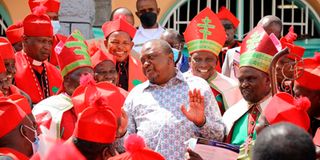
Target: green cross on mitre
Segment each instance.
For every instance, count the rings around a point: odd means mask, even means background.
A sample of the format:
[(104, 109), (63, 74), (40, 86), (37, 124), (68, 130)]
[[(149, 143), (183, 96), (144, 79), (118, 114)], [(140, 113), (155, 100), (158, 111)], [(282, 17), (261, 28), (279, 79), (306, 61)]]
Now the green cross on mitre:
[(79, 55), (83, 55), (85, 59), (90, 59), (90, 57), (87, 50), (88, 50), (88, 46), (85, 44), (84, 39), (84, 38), (79, 31), (76, 31), (72, 33), (72, 37), (76, 39), (78, 41), (67, 41), (65, 44), (66, 47), (69, 48), (75, 47), (79, 47), (81, 49), (76, 49), (75, 48), (74, 53)]
[(258, 45), (263, 37), (260, 33), (259, 35), (259, 32), (254, 32), (246, 42), (247, 46), (245, 47), (249, 50), (254, 50)]
[(212, 34), (213, 33), (208, 30), (211, 28), (215, 28), (215, 26), (208, 23), (212, 22), (211, 18), (210, 20), (208, 16), (205, 17), (205, 18), (200, 21), (204, 22), (196, 25), (204, 29), (200, 29), (199, 32), (202, 33), (203, 33), (203, 39), (207, 39), (207, 36)]

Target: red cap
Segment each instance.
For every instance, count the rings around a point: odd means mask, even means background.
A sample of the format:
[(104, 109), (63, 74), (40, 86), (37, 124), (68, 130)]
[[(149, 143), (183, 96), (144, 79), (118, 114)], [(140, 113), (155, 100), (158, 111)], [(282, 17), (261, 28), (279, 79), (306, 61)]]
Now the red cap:
[(0, 101), (7, 101), (17, 104), (17, 106), (19, 106), (27, 115), (30, 114), (31, 114), (31, 107), (27, 99), (23, 96), (19, 94), (13, 94), (7, 97), (2, 97), (1, 96)]
[(68, 39), (64, 42), (60, 41), (56, 46), (55, 48), (55, 52), (56, 52), (58, 56), (58, 60), (61, 72), (61, 73), (63, 77), (75, 70), (82, 67), (92, 67), (91, 61), (88, 52), (88, 47), (80, 31), (76, 30), (67, 38)]
[(0, 53), (1, 57), (5, 60), (8, 59), (15, 59), (14, 50), (11, 44), (8, 39), (4, 38), (5, 37), (0, 37)]
[(297, 35), (294, 31), (294, 27), (292, 25), (289, 29), (289, 32), (283, 37), (282, 37), (280, 41), (283, 42), (287, 43), (291, 43), (291, 44), (297, 39)]
[(274, 55), (278, 52), (273, 42), (270, 38), (269, 36), (261, 26), (258, 26), (254, 28), (254, 29), (250, 31), (243, 41), (241, 45), (240, 52), (240, 67), (247, 66), (249, 66), (260, 70), (261, 71), (268, 73), (269, 67), (271, 63), (273, 56)]
[(230, 21), (234, 26), (234, 28), (237, 28), (240, 22), (228, 9), (223, 6), (224, 7), (221, 7), (218, 13), (217, 14), (217, 15), (220, 20), (224, 20), (225, 19)]
[(73, 143), (69, 143), (67, 142), (63, 143), (62, 141), (58, 141), (52, 146), (44, 156), (44, 160), (86, 160), (86, 159), (75, 146)]
[(214, 12), (209, 8), (205, 8), (205, 9), (198, 13), (192, 20), (187, 27), (184, 33), (185, 40), (187, 44), (188, 50), (190, 54), (197, 52), (203, 51), (212, 53), (217, 56), (218, 56), (224, 44), (226, 39), (226, 35), (225, 30), (220, 21)]
[(94, 68), (99, 64), (104, 61), (108, 61), (107, 60), (111, 61), (115, 64), (116, 64), (116, 60), (114, 56), (108, 53), (104, 52), (100, 49), (95, 53), (95, 54), (91, 56), (91, 59), (93, 67)]
[(125, 18), (120, 18), (112, 21), (105, 22), (102, 26), (102, 30), (104, 33), (105, 38), (106, 38), (112, 33), (116, 31), (123, 31), (129, 34), (132, 39), (135, 36), (136, 30), (133, 26), (126, 21)]
[(270, 125), (275, 124), (281, 122), (289, 122), (298, 126), (308, 131), (308, 130), (310, 126), (310, 120), (307, 111), (310, 107), (311, 104), (308, 98), (304, 97), (302, 97), (298, 99), (294, 99), (294, 97), (287, 93), (281, 92), (273, 96), (272, 100), (271, 100), (267, 106), (264, 111), (265, 116)]
[(24, 118), (25, 118), (26, 114), (24, 111), (13, 102), (12, 102), (5, 100), (6, 101), (1, 100), (0, 103), (0, 123), (1, 121), (0, 130), (0, 138), (6, 135), (7, 134), (19, 125)]
[(20, 42), (22, 41), (22, 37), (24, 32), (23, 28), (23, 24), (22, 22), (18, 22), (14, 24), (13, 24), (7, 28), (6, 33), (6, 35), (8, 39), (11, 43), (12, 44), (16, 44), (14, 43)]
[(43, 6), (47, 7), (47, 12), (54, 12), (58, 13), (59, 11), (60, 5), (60, 1), (58, 0), (29, 0), (29, 6), (31, 11), (33, 11), (35, 7), (39, 6), (40, 5), (45, 5)]
[(120, 117), (121, 115), (121, 109), (124, 103), (126, 97), (121, 90), (121, 89), (116, 86), (112, 84), (107, 82), (103, 82), (95, 83), (93, 79), (92, 75), (85, 75), (80, 78), (80, 82), (81, 84), (74, 92), (72, 96), (72, 100), (76, 114), (80, 114), (84, 109), (90, 106), (97, 106), (104, 107), (102, 106), (108, 107), (113, 111), (116, 117)]
[(280, 39), (281, 44), (283, 49), (287, 47), (288, 47), (289, 51), (289, 55), (287, 57), (294, 60), (296, 59), (299, 60), (303, 57), (305, 49), (306, 48), (304, 48), (300, 46), (294, 45), (294, 43), (293, 43), (296, 39), (297, 38), (297, 34), (294, 31), (294, 29), (292, 25), (289, 29), (289, 31), (285, 36)]
[(6, 72), (6, 68), (4, 62), (4, 61), (1, 55), (0, 56), (0, 73), (2, 73)]
[(124, 143), (124, 145), (126, 149), (127, 152), (124, 153), (113, 157), (109, 158), (109, 160), (165, 160), (165, 158), (160, 154), (154, 151), (147, 148), (143, 139), (143, 138), (135, 134), (132, 134), (128, 136)]
[(304, 54), (305, 48), (303, 47), (288, 43), (284, 43), (286, 44), (282, 44), (282, 46), (283, 48), (288, 47), (289, 51), (289, 55), (287, 57), (294, 60), (296, 59), (298, 60), (302, 59), (302, 58)]
[(112, 111), (108, 108), (104, 106), (103, 107), (99, 106), (95, 106), (93, 107), (89, 107), (87, 108), (83, 111), (79, 115), (74, 132), (74, 136), (83, 140), (99, 143), (112, 143), (114, 142), (116, 138), (117, 126), (117, 120), (115, 116)]
[(24, 34), (24, 35), (28, 36), (41, 37), (52, 37), (53, 35), (53, 27), (52, 27), (50, 18), (45, 14), (46, 12), (46, 7), (42, 6), (37, 6), (34, 10), (32, 14), (30, 14), (23, 20)]
[[(295, 81), (296, 84), (306, 88), (310, 90), (320, 90), (320, 53), (315, 53), (314, 57), (312, 58), (308, 58), (303, 60), (303, 62), (298, 64), (297, 67), (303, 69), (301, 72), (301, 76), (297, 79)], [(299, 72), (298, 75), (300, 75)]]

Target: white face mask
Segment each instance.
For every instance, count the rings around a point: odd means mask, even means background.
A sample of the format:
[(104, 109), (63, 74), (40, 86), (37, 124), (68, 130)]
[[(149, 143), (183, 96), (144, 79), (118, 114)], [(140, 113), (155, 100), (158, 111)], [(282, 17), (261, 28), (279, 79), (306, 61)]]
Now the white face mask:
[[(39, 139), (37, 135), (37, 131), (28, 126), (24, 125), (22, 125), (20, 129), (21, 133), (26, 140), (30, 142), (32, 146), (33, 152), (34, 155), (38, 150), (39, 148)], [(25, 135), (24, 135), (22, 131), (22, 127), (25, 127), (34, 132), (35, 136), (34, 134), (35, 137), (35, 141), (33, 142)]]
[(53, 33), (55, 34), (59, 31), (61, 27), (59, 21), (53, 20), (51, 22), (53, 29)]

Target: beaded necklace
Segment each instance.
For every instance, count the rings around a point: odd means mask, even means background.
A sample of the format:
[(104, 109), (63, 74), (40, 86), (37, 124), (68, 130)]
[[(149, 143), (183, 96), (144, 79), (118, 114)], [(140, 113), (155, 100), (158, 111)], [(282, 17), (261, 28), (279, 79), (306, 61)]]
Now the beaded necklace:
[[(26, 58), (29, 65), (28, 66), (30, 67), (27, 67), (31, 70), (32, 74), (33, 77), (39, 94), (41, 99), (42, 100), (47, 97), (49, 97), (49, 90), (47, 74), (46, 68), (42, 62), (44, 70), (41, 74), (40, 72), (41, 76), (40, 78), (41, 84), (39, 84), (39, 82), (32, 67), (30, 63), (30, 61), (27, 55), (25, 54), (24, 53), (25, 58)], [(45, 79), (45, 81), (42, 80)], [(45, 94), (45, 96), (42, 95)]]

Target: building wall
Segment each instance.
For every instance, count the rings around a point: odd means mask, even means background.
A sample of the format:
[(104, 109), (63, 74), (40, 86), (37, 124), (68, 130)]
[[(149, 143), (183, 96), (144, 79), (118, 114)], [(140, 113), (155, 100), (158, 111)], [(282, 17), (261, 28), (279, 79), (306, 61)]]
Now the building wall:
[(28, 15), (30, 12), (30, 10), (28, 6), (28, 0), (1, 0), (0, 2), (7, 10), (8, 14), (9, 14), (11, 19), (13, 22), (13, 23), (18, 21), (22, 21), (26, 15)]

